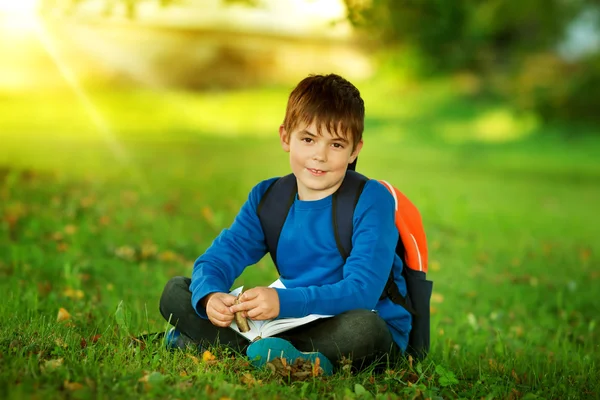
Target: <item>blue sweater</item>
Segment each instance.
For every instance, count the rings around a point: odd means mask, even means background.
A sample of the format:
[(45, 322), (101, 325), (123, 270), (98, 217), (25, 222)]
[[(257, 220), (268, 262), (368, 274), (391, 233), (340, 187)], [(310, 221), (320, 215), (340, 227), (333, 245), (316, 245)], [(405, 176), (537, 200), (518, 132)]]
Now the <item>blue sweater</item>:
[[(394, 252), (399, 235), (394, 223), (394, 199), (385, 186), (374, 180), (369, 180), (366, 184), (357, 204), (353, 218), (352, 252), (344, 264), (335, 242), (332, 221), (332, 195), (317, 201), (301, 201), (296, 196), (281, 233), (277, 250), (280, 278), (287, 289), (277, 289), (280, 302), (280, 313), (278, 318), (301, 317), (311, 314), (336, 315), (354, 309), (375, 309), (387, 323), (395, 342), (404, 350), (407, 344), (411, 323), (411, 315), (403, 308), (387, 299), (379, 300), (389, 275), (391, 265), (394, 269), (394, 277), (402, 295), (406, 295), (406, 285), (401, 275), (402, 261)], [(192, 305), (201, 317), (207, 318), (205, 309), (200, 303), (202, 298), (213, 292), (229, 292), (234, 281), (246, 267), (257, 263), (267, 252), (264, 236), (256, 211), (261, 198), (275, 178), (261, 182), (253, 188), (230, 228), (223, 230), (204, 254), (197, 259), (194, 266), (190, 288), (192, 295)]]

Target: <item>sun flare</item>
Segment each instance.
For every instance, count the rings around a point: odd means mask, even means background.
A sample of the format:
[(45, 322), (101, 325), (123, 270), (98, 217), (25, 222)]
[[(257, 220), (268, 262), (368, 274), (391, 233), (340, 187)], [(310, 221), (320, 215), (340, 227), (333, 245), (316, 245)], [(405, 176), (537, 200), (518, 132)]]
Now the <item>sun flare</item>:
[(0, 0), (0, 28), (4, 28), (10, 31), (19, 31), (32, 29), (35, 25), (36, 14), (39, 0)]
[(33, 14), (37, 10), (38, 0), (0, 0), (0, 14), (21, 15)]

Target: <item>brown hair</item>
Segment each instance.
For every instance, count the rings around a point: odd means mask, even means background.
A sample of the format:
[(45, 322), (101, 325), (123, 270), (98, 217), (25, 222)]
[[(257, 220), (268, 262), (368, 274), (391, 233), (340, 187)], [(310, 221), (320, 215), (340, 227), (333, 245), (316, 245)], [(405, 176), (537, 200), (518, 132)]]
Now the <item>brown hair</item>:
[(301, 123), (309, 125), (316, 121), (317, 132), (320, 136), (323, 125), (332, 134), (343, 137), (352, 142), (353, 148), (360, 142), (364, 128), (364, 116), (365, 112), (364, 103), (357, 88), (347, 80), (334, 74), (326, 75), (311, 75), (300, 82), (291, 93), (288, 100), (283, 126), (289, 135)]

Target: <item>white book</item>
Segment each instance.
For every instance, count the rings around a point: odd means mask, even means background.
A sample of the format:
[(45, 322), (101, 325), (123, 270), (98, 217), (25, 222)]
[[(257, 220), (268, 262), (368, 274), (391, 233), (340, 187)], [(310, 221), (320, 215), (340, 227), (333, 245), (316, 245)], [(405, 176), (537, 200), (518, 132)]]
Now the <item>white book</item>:
[[(250, 330), (247, 332), (241, 332), (234, 320), (229, 327), (252, 342), (259, 338), (270, 337), (316, 320), (322, 318), (332, 317), (332, 315), (311, 314), (304, 317), (298, 318), (285, 318), (265, 320), (255, 320), (247, 319)], [(279, 279), (268, 286), (274, 288), (285, 289), (284, 285)], [(230, 292), (231, 295), (238, 296), (243, 289), (243, 285)]]

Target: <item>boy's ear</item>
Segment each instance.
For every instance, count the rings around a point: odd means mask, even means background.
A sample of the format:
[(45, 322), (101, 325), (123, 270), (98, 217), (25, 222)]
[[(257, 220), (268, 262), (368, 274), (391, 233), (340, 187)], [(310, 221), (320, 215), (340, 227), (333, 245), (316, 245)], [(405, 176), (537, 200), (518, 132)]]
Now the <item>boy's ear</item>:
[(289, 142), (290, 140), (289, 136), (282, 123), (279, 128), (280, 141), (283, 149), (284, 151), (289, 152), (290, 150), (290, 146)]
[(361, 139), (357, 144), (354, 150), (351, 155), (349, 160), (349, 164), (353, 163), (355, 161), (359, 154), (363, 146), (363, 140)]

